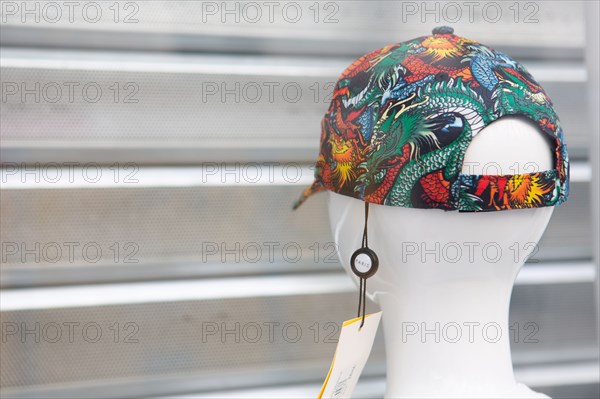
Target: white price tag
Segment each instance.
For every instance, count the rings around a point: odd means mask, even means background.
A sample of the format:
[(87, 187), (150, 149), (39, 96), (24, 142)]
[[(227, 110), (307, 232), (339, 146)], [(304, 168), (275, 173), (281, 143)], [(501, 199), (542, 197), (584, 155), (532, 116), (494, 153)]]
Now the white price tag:
[(382, 313), (381, 311), (366, 316), (363, 327), (359, 329), (363, 317), (348, 320), (343, 323), (336, 351), (330, 369), (317, 399), (326, 398), (350, 398), (370, 354)]

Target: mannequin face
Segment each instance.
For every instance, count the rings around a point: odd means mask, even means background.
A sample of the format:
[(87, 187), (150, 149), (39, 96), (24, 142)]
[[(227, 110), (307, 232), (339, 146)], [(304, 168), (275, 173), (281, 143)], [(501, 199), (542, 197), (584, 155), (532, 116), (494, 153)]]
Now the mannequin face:
[[(520, 267), (530, 255), (536, 251), (536, 246), (553, 212), (553, 207), (492, 212), (464, 213), (431, 209), (414, 209), (370, 204), (368, 231), (369, 247), (377, 253), (380, 263), (379, 272), (369, 279), (368, 294), (376, 302), (378, 292), (386, 292), (409, 284), (413, 290), (419, 284), (472, 280), (489, 280), (495, 276), (504, 281), (514, 279)], [(529, 173), (553, 168), (552, 150), (545, 137), (533, 126), (519, 119), (503, 118), (484, 129), (474, 138), (465, 156), (463, 173), (476, 174), (504, 174)], [(359, 200), (328, 191), (330, 224), (340, 260), (346, 271), (358, 281), (350, 269), (350, 259), (355, 250), (361, 247), (362, 235), (364, 224), (364, 203)]]

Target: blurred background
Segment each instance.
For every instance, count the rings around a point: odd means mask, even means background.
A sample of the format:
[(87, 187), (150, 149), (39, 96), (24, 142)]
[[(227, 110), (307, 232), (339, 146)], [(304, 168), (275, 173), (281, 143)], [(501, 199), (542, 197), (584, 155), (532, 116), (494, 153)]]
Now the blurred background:
[[(315, 397), (330, 365), (341, 321), (355, 313), (356, 290), (337, 262), (325, 208), (325, 197), (317, 196), (293, 214), (291, 205), (312, 178), (312, 165), (318, 151), (321, 121), (338, 75), (358, 56), (388, 44), (428, 34), (437, 25), (452, 25), (456, 33), (495, 47), (523, 63), (551, 95), (563, 123), (572, 163), (571, 198), (557, 209), (535, 255), (518, 278), (511, 304), (512, 353), (517, 379), (555, 398), (598, 398), (598, 99), (598, 5), (596, 1), (451, 2), (375, 1), (1, 1), (1, 136), (2, 185), (0, 191), (2, 260), (0, 266), (2, 341), (0, 363), (0, 387), (3, 398), (70, 397)], [(383, 397), (385, 382), (383, 337), (379, 336), (356, 392), (357, 397)]]

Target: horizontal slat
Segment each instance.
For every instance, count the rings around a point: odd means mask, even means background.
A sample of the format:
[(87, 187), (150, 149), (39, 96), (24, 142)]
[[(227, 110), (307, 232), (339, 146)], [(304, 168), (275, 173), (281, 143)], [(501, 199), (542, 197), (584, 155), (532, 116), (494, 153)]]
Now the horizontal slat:
[[(18, 311), (76, 307), (82, 307), (180, 301), (246, 298), (287, 295), (312, 295), (353, 292), (356, 288), (345, 274), (330, 274), (278, 276), (271, 276), (163, 282), (86, 286), (5, 290), (0, 293), (0, 311)], [(592, 284), (597, 276), (593, 262), (572, 262), (574, 263), (529, 265), (522, 270), (516, 280), (516, 285), (536, 285), (585, 283)]]
[(520, 285), (537, 285), (551, 284), (592, 283), (596, 280), (596, 268), (593, 262), (561, 262), (557, 264), (528, 264), (522, 269), (517, 277), (515, 284)]
[[(318, 151), (321, 119), (328, 106), (334, 83), (343, 69), (353, 61), (350, 57), (336, 59), (273, 57), (99, 53), (79, 51), (28, 50), (7, 48), (2, 50), (0, 77), (3, 85), (2, 128), (0, 132), (3, 144), (0, 154), (3, 162), (75, 162), (176, 164), (205, 162), (284, 161), (313, 162)], [(586, 74), (582, 62), (542, 62), (524, 62), (543, 85), (555, 103), (561, 117), (572, 158), (586, 158), (588, 149), (585, 96)]]
[[(537, 391), (546, 394), (553, 398), (597, 398), (599, 378), (598, 371), (598, 364), (593, 362), (582, 362), (574, 364), (554, 365), (547, 367), (515, 367), (515, 374), (517, 381), (525, 384)], [(205, 399), (210, 398), (214, 399), (287, 398), (306, 398), (314, 396), (315, 392), (319, 392), (321, 384), (319, 383), (270, 387), (231, 391), (187, 394), (174, 397), (170, 395), (169, 399)], [(357, 398), (384, 398), (386, 381), (381, 378), (360, 378), (352, 397)], [(560, 385), (567, 385), (562, 390)]]
[[(305, 164), (289, 163), (262, 162), (260, 163), (239, 163), (235, 164), (209, 163), (200, 166), (178, 167), (158, 167), (140, 166), (136, 164), (127, 164), (107, 166), (91, 163), (75, 165), (61, 164), (41, 164), (29, 166), (15, 163), (11, 164), (6, 163), (0, 169), (0, 178), (3, 190), (26, 189), (101, 189), (108, 188), (117, 189), (204, 187), (235, 187), (310, 185), (314, 180), (314, 167)], [(590, 180), (590, 166), (579, 162), (571, 176), (571, 180), (586, 182)]]
[[(584, 363), (568, 366), (555, 366), (550, 369), (555, 372), (569, 374), (581, 372), (586, 380), (591, 381), (587, 384), (571, 384), (564, 389), (553, 389), (553, 386), (545, 386), (538, 384), (535, 377), (531, 378), (528, 370), (524, 371), (520, 368), (515, 369), (516, 379), (532, 388), (553, 398), (596, 398), (598, 394), (598, 378), (594, 376), (597, 370), (597, 363)], [(234, 398), (238, 399), (265, 398), (303, 398), (312, 397), (315, 392), (319, 392), (321, 384), (319, 383), (278, 387), (267, 387), (260, 389), (254, 389), (219, 392), (212, 392), (207, 394), (197, 393), (178, 396), (169, 396), (170, 399), (203, 399), (208, 398), (219, 399)], [(385, 395), (385, 378), (361, 378), (352, 397), (357, 399), (380, 398)]]
[[(523, 2), (515, 3), (484, 1), (473, 5), (459, 2), (451, 4), (439, 3), (372, 1), (332, 2), (326, 0), (307, 2), (286, 1), (277, 3), (242, 1), (232, 3), (203, 1), (167, 1), (133, 2), (125, 0), (116, 2), (80, 2), (70, 10), (60, 1), (54, 8), (45, 6), (44, 2), (26, 1), (5, 5), (1, 44), (15, 46), (39, 46), (187, 51), (224, 51), (290, 54), (362, 54), (387, 44), (425, 35), (435, 25), (452, 24), (457, 33), (493, 46), (531, 56), (533, 52), (542, 57), (581, 56), (584, 37), (583, 26), (579, 22), (584, 11), (581, 1)], [(95, 3), (93, 7), (85, 7), (86, 3)]]
[(342, 293), (352, 292), (353, 286), (351, 280), (340, 274), (304, 276), (272, 276), (186, 281), (107, 285), (48, 288), (38, 288), (22, 290), (5, 290), (0, 293), (1, 300), (0, 311), (19, 311), (77, 307), (120, 305), (159, 302), (202, 301), (222, 299), (257, 298), (277, 296), (310, 295)]
[[(276, 186), (297, 185), (308, 186), (314, 181), (314, 167), (305, 164), (293, 163), (263, 163), (240, 163), (234, 164), (210, 163), (199, 166), (177, 167), (152, 167), (129, 164), (106, 166), (90, 163), (76, 165), (60, 164), (41, 164), (29, 166), (15, 163), (6, 163), (0, 169), (0, 181), (4, 190), (25, 189), (62, 189), (141, 188), (200, 187), (259, 186), (272, 185)], [(570, 166), (570, 183), (590, 183), (592, 176), (591, 165), (586, 162), (573, 162)]]

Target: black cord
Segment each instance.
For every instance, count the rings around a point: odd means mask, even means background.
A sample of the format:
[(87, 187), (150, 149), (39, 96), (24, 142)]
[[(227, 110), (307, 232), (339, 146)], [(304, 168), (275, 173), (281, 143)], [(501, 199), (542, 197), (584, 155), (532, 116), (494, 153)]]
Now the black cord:
[(359, 291), (359, 298), (358, 307), (357, 318), (360, 317), (361, 313), (362, 304), (362, 300), (363, 282), (364, 278), (359, 277), (360, 282)]
[[(362, 310), (362, 320), (359, 329), (363, 327), (365, 319), (366, 309), (366, 278), (360, 278), (359, 295), (358, 313), (357, 317), (360, 317)], [(363, 235), (362, 242), (362, 248), (368, 248), (368, 223), (369, 207), (369, 203), (365, 201), (365, 214)]]
[(362, 301), (362, 320), (360, 325), (359, 330), (363, 327), (365, 321), (366, 309), (366, 284), (367, 280), (365, 279), (361, 279), (364, 280), (364, 281), (362, 285), (362, 295), (361, 293)]
[(365, 201), (365, 216), (364, 227), (362, 243), (363, 248), (368, 248), (368, 228), (367, 230), (368, 223), (369, 207), (369, 203)]

